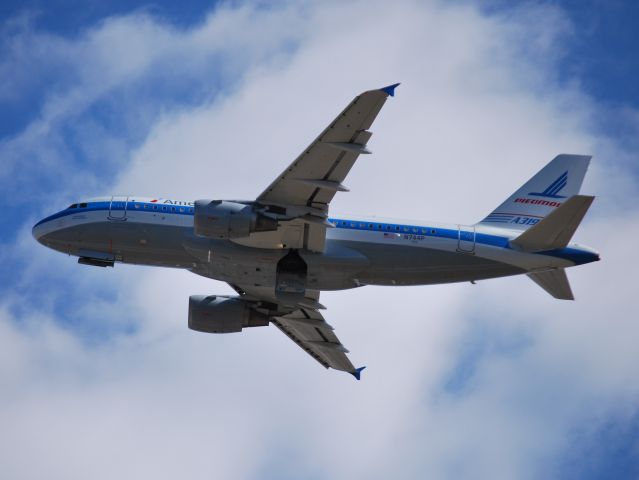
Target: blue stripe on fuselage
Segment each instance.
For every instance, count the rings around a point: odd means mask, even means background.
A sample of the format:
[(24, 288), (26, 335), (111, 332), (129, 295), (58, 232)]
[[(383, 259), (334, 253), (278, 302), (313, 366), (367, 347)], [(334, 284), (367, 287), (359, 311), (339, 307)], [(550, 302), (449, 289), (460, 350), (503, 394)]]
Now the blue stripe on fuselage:
[(157, 213), (177, 215), (185, 215), (192, 216), (193, 214), (191, 206), (165, 204), (145, 202), (128, 202), (126, 208), (122, 205), (126, 202), (116, 202), (119, 204), (111, 206), (111, 202), (108, 201), (104, 202), (92, 202), (87, 204), (87, 207), (68, 208), (43, 219), (34, 225), (34, 228), (41, 224), (52, 220), (70, 215), (95, 211), (122, 211), (133, 212), (131, 211), (140, 212)]

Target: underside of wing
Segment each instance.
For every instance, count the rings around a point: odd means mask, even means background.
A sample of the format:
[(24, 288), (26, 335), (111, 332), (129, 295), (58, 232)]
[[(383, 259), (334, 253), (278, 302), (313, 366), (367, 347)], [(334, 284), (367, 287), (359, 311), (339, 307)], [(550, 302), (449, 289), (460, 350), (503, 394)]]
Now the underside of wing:
[(384, 88), (368, 91), (357, 96), (332, 122), (256, 200), (261, 203), (283, 205), (310, 206), (325, 210), (337, 191), (347, 191), (346, 187), (342, 184), (359, 155), (371, 153), (366, 145), (372, 134), (368, 130), (388, 97), (394, 93), (396, 85)]
[(295, 310), (288, 314), (274, 317), (271, 320), (278, 328), (321, 364), (327, 368), (331, 368), (352, 373), (357, 371), (347, 356), (348, 351), (341, 343), (333, 331), (333, 327), (326, 322), (320, 312), (316, 310), (302, 308)]
[(394, 94), (397, 84), (385, 88), (368, 91), (357, 96), (331, 123), (268, 187), (255, 201), (265, 209), (266, 214), (277, 217), (280, 227), (274, 232), (252, 234), (251, 237), (237, 242), (252, 246), (267, 248), (303, 248), (313, 251), (323, 251), (326, 232), (326, 228), (332, 228), (327, 220), (329, 204), (337, 191), (348, 191), (343, 182), (360, 154), (369, 154), (367, 143), (372, 134), (368, 130), (389, 96)]
[(270, 316), (270, 321), (299, 346), (324, 367), (349, 372), (359, 380), (363, 367), (356, 369), (347, 356), (348, 351), (334, 333), (334, 328), (326, 322), (319, 310), (324, 308), (319, 302), (319, 291), (307, 290), (305, 298), (298, 304), (294, 306), (284, 306), (278, 303), (278, 298), (272, 289), (239, 285), (232, 287), (247, 300), (277, 305), (277, 313)]

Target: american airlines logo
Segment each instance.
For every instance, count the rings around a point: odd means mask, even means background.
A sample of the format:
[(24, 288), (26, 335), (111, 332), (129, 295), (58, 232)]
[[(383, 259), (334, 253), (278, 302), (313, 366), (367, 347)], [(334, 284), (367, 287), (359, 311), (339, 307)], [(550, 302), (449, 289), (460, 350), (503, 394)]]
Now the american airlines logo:
[(194, 206), (194, 202), (192, 201), (184, 201), (165, 199), (154, 199), (149, 201), (151, 202), (149, 203), (159, 203), (171, 205), (186, 206)]
[(558, 194), (567, 184), (567, 171), (561, 175), (553, 182), (542, 192), (529, 192), (529, 195), (545, 197), (554, 198), (564, 198), (566, 197)]

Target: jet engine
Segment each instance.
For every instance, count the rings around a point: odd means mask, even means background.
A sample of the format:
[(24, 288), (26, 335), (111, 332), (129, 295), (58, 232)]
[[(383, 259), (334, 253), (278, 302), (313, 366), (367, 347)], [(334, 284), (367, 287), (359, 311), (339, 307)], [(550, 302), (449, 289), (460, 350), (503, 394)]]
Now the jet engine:
[(188, 327), (193, 330), (208, 333), (226, 333), (241, 332), (244, 327), (268, 326), (269, 322), (269, 316), (252, 309), (250, 303), (238, 297), (193, 295), (189, 299), (189, 306)]
[(213, 200), (196, 200), (194, 206), (194, 230), (196, 235), (212, 238), (221, 239), (248, 237), (251, 232), (277, 231), (278, 221), (255, 211), (251, 205), (228, 201)]

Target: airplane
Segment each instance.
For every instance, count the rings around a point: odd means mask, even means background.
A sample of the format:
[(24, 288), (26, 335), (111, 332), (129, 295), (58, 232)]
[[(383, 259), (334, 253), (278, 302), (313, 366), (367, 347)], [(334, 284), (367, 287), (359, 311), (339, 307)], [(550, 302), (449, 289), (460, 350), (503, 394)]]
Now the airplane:
[(343, 182), (359, 156), (371, 153), (367, 145), (371, 135), (369, 128), (399, 83), (359, 94), (307, 148), (254, 200), (203, 200), (188, 201), (132, 196), (112, 196), (95, 198), (76, 203), (36, 223), (32, 233), (37, 241), (50, 248), (77, 257), (80, 264), (111, 268), (116, 263), (182, 268), (202, 276), (229, 283), (238, 295), (194, 295), (189, 298), (188, 325), (191, 330), (209, 333), (231, 333), (272, 323), (324, 367), (348, 372), (358, 380), (364, 367), (354, 368), (345, 348), (321, 313), (320, 292), (355, 288), (370, 285), (402, 286), (465, 282), (525, 274), (556, 299), (574, 300), (565, 269), (601, 259), (594, 249), (570, 242), (594, 198), (579, 193), (591, 156), (559, 154), (491, 213), (474, 225), (409, 222), (371, 217), (329, 216), (329, 205), (336, 193), (349, 191)]

